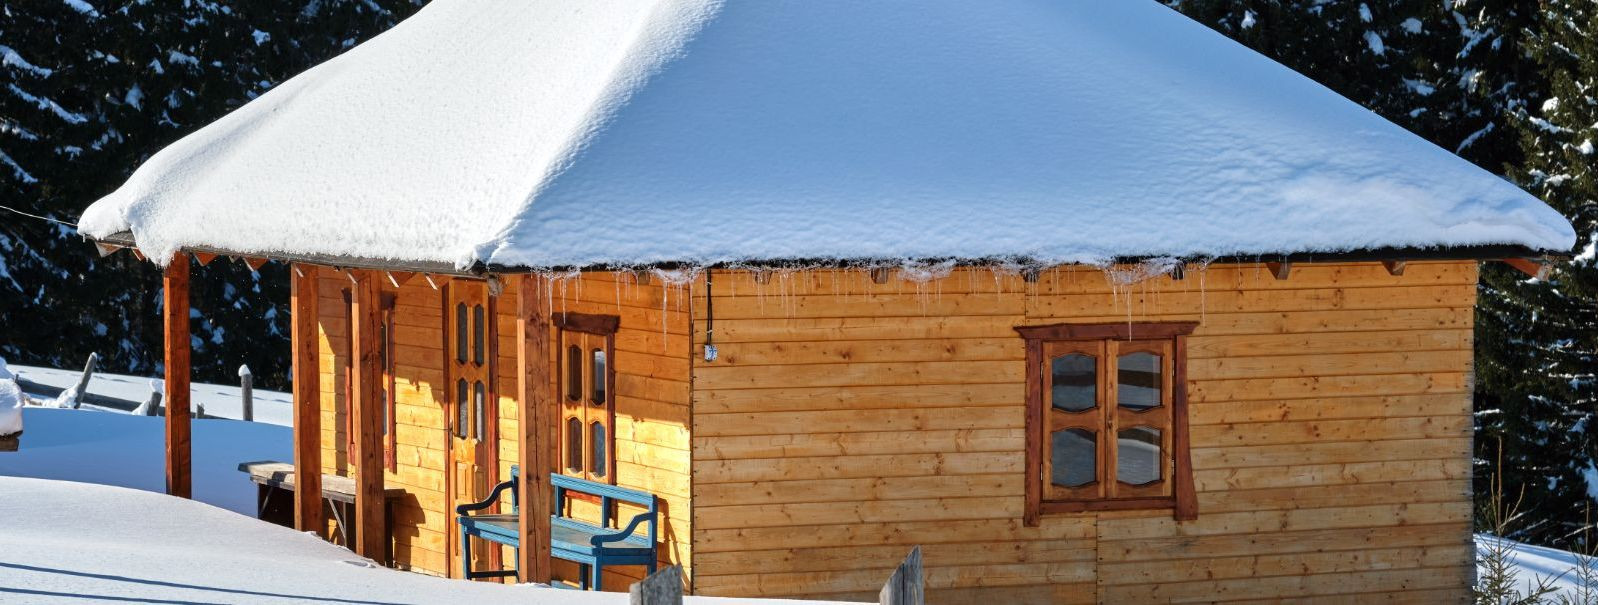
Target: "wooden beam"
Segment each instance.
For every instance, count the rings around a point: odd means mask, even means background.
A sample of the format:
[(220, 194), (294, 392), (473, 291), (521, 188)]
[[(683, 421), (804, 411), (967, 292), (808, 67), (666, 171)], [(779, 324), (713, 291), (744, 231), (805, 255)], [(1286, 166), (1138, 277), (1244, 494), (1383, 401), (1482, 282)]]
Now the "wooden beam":
[(316, 266), (296, 264), (291, 275), (291, 325), (294, 459), (297, 488), (294, 493), (295, 527), (300, 531), (314, 532), (319, 536), (325, 533), (321, 493), (321, 424), (318, 316)]
[(190, 383), (190, 305), (189, 282), (190, 271), (188, 255), (176, 253), (165, 269), (163, 284), (164, 350), (164, 380), (166, 408), (165, 427), (165, 465), (167, 494), (184, 498), (192, 498)]
[(396, 288), (400, 288), (411, 279), (414, 277), (415, 273), (395, 271), (389, 271), (384, 273), (391, 284)]
[(1277, 280), (1286, 280), (1289, 276), (1292, 264), (1291, 262), (1267, 262), (1268, 269)]
[(356, 282), (352, 290), (352, 326), (351, 335), (354, 345), (351, 385), (353, 394), (354, 445), (356, 490), (355, 499), (355, 552), (386, 565), (387, 541), (384, 502), (383, 438), (383, 417), (381, 385), (382, 372), (379, 345), (379, 329), (381, 314), (378, 276), (375, 271), (359, 270), (351, 272)]
[(253, 271), (257, 271), (269, 260), (265, 258), (251, 257), (244, 257), (243, 262)]
[(1408, 261), (1396, 260), (1381, 261), (1387, 271), (1394, 276), (1402, 276), (1404, 272)]
[(191, 253), (195, 260), (200, 266), (204, 266), (208, 264), (216, 258), (216, 254), (200, 252)]
[(551, 323), (546, 290), (549, 286), (545, 277), (523, 274), (518, 279), (517, 320), (517, 369), (519, 418), (518, 455), (522, 482), (517, 486), (521, 508), (519, 531), (520, 543), (518, 566), (522, 581), (546, 583), (550, 580), (550, 518), (553, 494), (548, 480), (553, 468), (551, 441), (554, 424), (554, 395), (552, 391), (551, 354), (550, 347)]
[(1546, 279), (1549, 271), (1549, 264), (1536, 259), (1526, 258), (1504, 258), (1503, 262), (1533, 278), (1540, 279)]

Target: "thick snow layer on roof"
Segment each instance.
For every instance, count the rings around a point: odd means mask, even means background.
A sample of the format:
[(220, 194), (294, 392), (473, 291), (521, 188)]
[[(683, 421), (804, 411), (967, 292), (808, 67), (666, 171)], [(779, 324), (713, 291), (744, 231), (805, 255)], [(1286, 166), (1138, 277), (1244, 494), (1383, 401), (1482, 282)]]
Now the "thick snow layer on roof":
[(722, 3), (711, 0), (585, 1), (437, 0), (398, 27), (288, 82), (154, 156), (125, 185), (88, 209), (82, 232), (99, 237), (130, 229), (147, 255), (162, 260), (184, 245), (251, 253), (297, 253), (543, 268), (671, 262), (702, 263), (809, 259), (1024, 258), (1046, 263), (1095, 262), (1126, 256), (1197, 256), (1504, 244), (1564, 252), (1576, 241), (1569, 222), (1529, 194), (1382, 119), (1346, 99), (1150, 0), (1118, 2), (891, 3), (808, 0)]

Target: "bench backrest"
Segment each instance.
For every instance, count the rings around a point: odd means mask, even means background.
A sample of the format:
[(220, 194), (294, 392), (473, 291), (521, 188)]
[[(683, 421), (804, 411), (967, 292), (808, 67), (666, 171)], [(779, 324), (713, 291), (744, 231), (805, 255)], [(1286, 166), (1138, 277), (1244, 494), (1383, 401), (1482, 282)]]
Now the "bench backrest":
[[(656, 544), (658, 509), (657, 497), (650, 493), (558, 474), (551, 474), (551, 484), (554, 490), (554, 516), (568, 518), (562, 513), (567, 503), (569, 492), (578, 492), (600, 497), (601, 503), (602, 525), (609, 526), (617, 502), (625, 502), (645, 508), (650, 519), (646, 520), (648, 544)], [(617, 524), (622, 521), (617, 517)]]

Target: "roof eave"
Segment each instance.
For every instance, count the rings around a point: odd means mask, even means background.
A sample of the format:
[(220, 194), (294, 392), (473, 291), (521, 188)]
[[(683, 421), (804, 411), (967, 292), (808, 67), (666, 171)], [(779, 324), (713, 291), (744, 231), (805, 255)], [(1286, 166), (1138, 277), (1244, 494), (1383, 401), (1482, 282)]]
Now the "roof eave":
[[(1485, 261), (1524, 259), (1545, 263), (1570, 259), (1569, 253), (1539, 250), (1521, 245), (1478, 245), (1428, 248), (1381, 247), (1332, 252), (1305, 252), (1189, 258), (1184, 260), (1212, 263), (1305, 263), (1468, 260)], [(659, 262), (636, 266), (572, 266), (538, 267), (478, 262), (464, 271), (446, 262), (400, 260), (321, 254), (243, 252), (205, 246), (184, 246), (183, 252), (266, 259), (349, 269), (397, 271), (478, 278), (491, 274), (508, 274), (581, 270), (633, 270), (649, 268), (676, 269), (691, 265), (683, 262)], [(709, 268), (728, 268), (768, 266), (839, 267), (881, 264), (885, 261), (895, 264), (905, 259), (856, 259), (852, 260), (779, 259), (765, 261), (713, 264)], [(136, 242), (131, 232), (124, 231), (102, 238), (89, 238), (98, 245), (123, 248), (136, 248)], [(954, 259), (957, 264), (969, 266), (993, 264), (999, 259)], [(1155, 257), (1151, 256), (1128, 256), (1115, 258), (1116, 263), (1138, 263)], [(938, 258), (918, 260), (943, 262), (951, 259)]]

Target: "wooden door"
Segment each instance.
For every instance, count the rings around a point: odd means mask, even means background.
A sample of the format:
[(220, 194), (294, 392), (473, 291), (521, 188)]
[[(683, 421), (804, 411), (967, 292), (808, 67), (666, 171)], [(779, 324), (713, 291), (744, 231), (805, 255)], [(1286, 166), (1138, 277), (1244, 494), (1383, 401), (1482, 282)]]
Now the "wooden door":
[[(497, 464), (497, 453), (493, 443), (493, 429), (496, 410), (493, 383), (492, 313), (485, 283), (456, 280), (448, 288), (446, 314), (448, 383), (449, 403), (446, 407), (450, 446), (449, 483), (450, 500), (445, 513), (452, 520), (456, 505), (480, 501), (487, 495), (490, 479)], [(481, 542), (473, 545), (473, 569), (484, 569), (491, 549)], [(452, 576), (459, 573), (459, 549), (457, 544), (450, 572)]]

